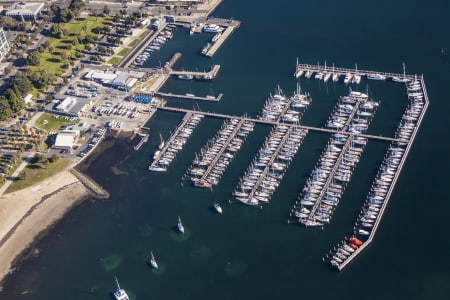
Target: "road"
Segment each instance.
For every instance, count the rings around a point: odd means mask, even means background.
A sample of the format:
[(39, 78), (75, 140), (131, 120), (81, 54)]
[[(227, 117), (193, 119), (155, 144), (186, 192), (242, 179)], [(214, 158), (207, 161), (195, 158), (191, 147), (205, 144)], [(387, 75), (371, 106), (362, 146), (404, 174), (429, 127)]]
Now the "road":
[(3, 194), (12, 183), (14, 180), (14, 179), (18, 177), (20, 173), (27, 165), (31, 157), (28, 157), (23, 161), (15, 171), (7, 180), (0, 189), (0, 198)]

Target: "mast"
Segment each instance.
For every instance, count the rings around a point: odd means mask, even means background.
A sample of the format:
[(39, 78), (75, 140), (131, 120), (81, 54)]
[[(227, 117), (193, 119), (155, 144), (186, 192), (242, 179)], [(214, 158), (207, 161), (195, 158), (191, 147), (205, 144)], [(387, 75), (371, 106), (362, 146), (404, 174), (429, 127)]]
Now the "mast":
[(120, 287), (117, 277), (115, 277), (116, 285), (117, 283), (118, 290), (120, 290)]

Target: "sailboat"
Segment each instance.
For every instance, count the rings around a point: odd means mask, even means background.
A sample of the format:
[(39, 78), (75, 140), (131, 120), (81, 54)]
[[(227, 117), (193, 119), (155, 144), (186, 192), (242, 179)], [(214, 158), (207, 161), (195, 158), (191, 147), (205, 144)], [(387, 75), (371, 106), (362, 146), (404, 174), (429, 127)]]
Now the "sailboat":
[(150, 255), (151, 254), (150, 262), (151, 266), (155, 269), (158, 269), (158, 265), (155, 258), (154, 257), (153, 253), (151, 251)]
[(403, 63), (403, 77), (395, 76), (392, 77), (392, 81), (396, 82), (403, 83), (409, 82), (409, 79), (406, 78), (406, 70), (405, 63)]
[(115, 278), (117, 286), (117, 290), (114, 292), (114, 296), (116, 300), (129, 300), (129, 298), (127, 294), (124, 289), (121, 289), (118, 281), (116, 276)]
[(335, 72), (335, 67), (333, 63), (332, 81), (335, 82), (339, 81), (339, 74)]
[(184, 227), (181, 221), (181, 219), (178, 215), (178, 221), (177, 226), (180, 233), (184, 234), (185, 230), (184, 231)]
[(158, 147), (159, 150), (162, 150), (164, 148), (165, 142), (163, 139), (161, 133), (160, 136), (160, 143)]

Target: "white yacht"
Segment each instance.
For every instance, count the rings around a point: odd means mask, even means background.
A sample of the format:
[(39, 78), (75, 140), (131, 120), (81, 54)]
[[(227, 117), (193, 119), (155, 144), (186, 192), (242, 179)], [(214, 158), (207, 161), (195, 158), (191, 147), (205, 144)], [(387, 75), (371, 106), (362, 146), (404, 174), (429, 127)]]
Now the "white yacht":
[(381, 74), (375, 73), (371, 73), (367, 75), (367, 79), (374, 80), (386, 80), (386, 76), (385, 76)]
[(208, 24), (203, 27), (203, 31), (206, 32), (216, 33), (221, 32), (225, 29), (221, 27), (216, 24)]
[(114, 296), (116, 300), (129, 300), (129, 298), (125, 290), (120, 288), (119, 283), (116, 276), (115, 281), (116, 279), (117, 289), (114, 293)]

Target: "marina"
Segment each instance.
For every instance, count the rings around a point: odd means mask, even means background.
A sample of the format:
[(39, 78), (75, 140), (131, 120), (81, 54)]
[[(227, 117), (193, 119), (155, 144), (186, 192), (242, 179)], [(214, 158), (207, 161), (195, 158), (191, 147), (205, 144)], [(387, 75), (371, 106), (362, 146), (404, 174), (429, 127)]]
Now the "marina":
[(183, 118), (181, 122), (166, 142), (162, 141), (161, 142), (159, 149), (155, 152), (153, 157), (153, 161), (148, 168), (151, 171), (167, 171), (167, 168), (175, 157), (178, 151), (182, 149), (188, 138), (196, 127), (199, 124), (204, 115), (191, 112), (188, 112)]
[(195, 158), (189, 171), (191, 181), (193, 182), (196, 187), (208, 188), (219, 183), (219, 180), (236, 153), (240, 148), (248, 134), (253, 130), (254, 123), (246, 120), (244, 117), (239, 119), (232, 119), (226, 120), (221, 128), (212, 141), (208, 142), (206, 146), (201, 150), (200, 155)]
[(399, 82), (404, 83), (414, 79), (416, 75), (409, 75), (405, 73), (405, 66), (403, 65), (404, 74), (398, 74), (394, 73), (359, 70), (356, 65), (354, 69), (333, 67), (335, 66), (330, 67), (326, 65), (320, 66), (322, 65), (299, 64), (297, 59), (296, 67), (293, 75), (295, 78), (299, 78), (303, 76), (308, 79), (312, 78), (326, 82), (331, 78), (333, 82), (338, 82), (343, 76), (344, 78), (343, 82), (347, 84), (351, 83), (354, 84), (359, 84), (362, 76), (372, 80), (384, 80), (389, 79), (395, 82)]
[(372, 243), (398, 178), (400, 174), (429, 104), (428, 96), (423, 77), (412, 76), (405, 83), (408, 99), (410, 102), (403, 115), (395, 135), (400, 141), (391, 143), (381, 164), (370, 191), (366, 199), (353, 229), (353, 236), (346, 238), (341, 242), (323, 258), (323, 261), (329, 263), (340, 271), (347, 267), (362, 251)]
[(201, 80), (213, 80), (217, 75), (219, 71), (221, 66), (219, 65), (213, 65), (210, 71), (206, 72), (190, 71), (178, 71), (170, 69), (169, 72), (170, 75), (176, 76), (180, 79), (186, 79), (190, 80), (196, 78), (194, 79)]

